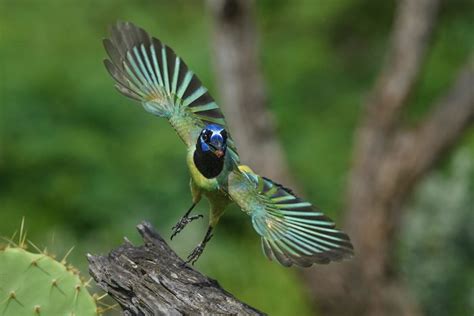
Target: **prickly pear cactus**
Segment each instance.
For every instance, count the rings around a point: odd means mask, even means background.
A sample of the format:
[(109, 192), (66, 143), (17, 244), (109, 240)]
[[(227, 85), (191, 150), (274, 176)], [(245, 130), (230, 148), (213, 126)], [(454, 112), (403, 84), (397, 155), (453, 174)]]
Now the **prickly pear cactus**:
[(98, 310), (94, 299), (87, 290), (85, 284), (78, 276), (78, 272), (46, 254), (38, 254), (32, 253), (20, 247), (8, 246), (0, 252), (0, 316), (36, 315), (47, 316), (81, 316), (98, 315)]

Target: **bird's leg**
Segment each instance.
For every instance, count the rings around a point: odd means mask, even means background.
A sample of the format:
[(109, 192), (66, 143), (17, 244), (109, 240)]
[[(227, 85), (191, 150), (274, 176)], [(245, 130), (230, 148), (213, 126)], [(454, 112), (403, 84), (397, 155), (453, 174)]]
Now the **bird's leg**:
[(193, 203), (191, 207), (188, 210), (182, 217), (174, 227), (173, 225), (171, 239), (184, 229), (184, 227), (192, 221), (196, 219), (201, 218), (204, 216), (200, 214), (199, 215), (189, 216), (190, 213), (196, 205), (198, 203)]
[(209, 226), (206, 234), (203, 240), (192, 252), (187, 258), (186, 263), (190, 263), (193, 265), (198, 259), (202, 253), (207, 243), (212, 237), (212, 233), (213, 227)]

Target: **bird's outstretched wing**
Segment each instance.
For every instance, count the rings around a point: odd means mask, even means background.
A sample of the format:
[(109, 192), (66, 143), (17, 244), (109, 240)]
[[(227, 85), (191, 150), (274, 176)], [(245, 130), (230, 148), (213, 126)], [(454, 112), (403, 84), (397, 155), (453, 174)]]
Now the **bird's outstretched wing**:
[(294, 264), (305, 267), (310, 266), (314, 263), (325, 264), (331, 262), (353, 257), (353, 247), (348, 236), (336, 228), (334, 222), (307, 202), (297, 197), (292, 191), (269, 179), (255, 174), (247, 166), (241, 166), (229, 177), (229, 187), (228, 191), (233, 200), (246, 212), (251, 216), (254, 228), (261, 237), (262, 250), (270, 260), (275, 259), (284, 266), (290, 266)]
[[(109, 57), (104, 63), (108, 71), (116, 82), (116, 88), (124, 95), (140, 102), (147, 111), (155, 115), (167, 118), (187, 146), (193, 146), (202, 128), (207, 124), (211, 123), (220, 125), (226, 128), (226, 123), (223, 115), (217, 104), (197, 77), (187, 66), (184, 61), (177, 56), (173, 50), (140, 28), (129, 22), (119, 22), (111, 27), (110, 38), (104, 39), (104, 46)], [(234, 143), (230, 137), (227, 144), (235, 161), (239, 161)]]

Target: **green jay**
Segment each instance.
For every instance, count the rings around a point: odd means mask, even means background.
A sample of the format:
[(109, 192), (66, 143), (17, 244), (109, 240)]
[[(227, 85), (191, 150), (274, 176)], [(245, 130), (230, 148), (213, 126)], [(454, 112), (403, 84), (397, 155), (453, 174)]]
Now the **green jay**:
[(254, 228), (261, 238), (261, 244), (264, 254), (271, 260), (276, 260), (284, 266), (298, 265), (304, 267), (308, 267), (315, 263), (323, 264), (353, 257), (353, 247), (348, 236), (336, 228), (332, 220), (306, 201), (298, 197), (289, 189), (267, 178), (254, 173), (249, 167), (241, 164), (235, 144), (229, 132), (223, 115), (218, 105), (197, 77), (174, 51), (142, 29), (129, 22), (119, 22), (111, 28), (110, 38), (104, 39), (104, 45), (109, 58), (104, 61), (106, 68), (115, 81), (115, 87), (124, 95), (141, 103), (145, 110), (156, 116), (167, 118), (170, 123), (187, 147), (187, 164), (191, 175), (190, 184), (193, 204), (173, 228), (171, 239), (177, 234), (191, 221), (202, 216), (190, 216), (192, 210), (204, 195), (210, 202), (209, 227), (204, 238), (188, 257), (186, 262), (194, 264), (203, 251), (205, 246), (212, 236), (212, 232), (229, 203), (235, 203), (250, 216)]

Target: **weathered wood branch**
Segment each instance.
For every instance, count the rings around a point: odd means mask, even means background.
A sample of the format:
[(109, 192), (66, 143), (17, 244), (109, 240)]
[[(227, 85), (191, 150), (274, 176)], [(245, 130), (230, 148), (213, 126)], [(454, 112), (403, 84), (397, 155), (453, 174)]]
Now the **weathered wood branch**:
[(264, 315), (263, 313), (245, 304), (220, 287), (216, 281), (205, 276), (184, 263), (153, 228), (150, 223), (144, 222), (136, 226), (144, 241), (144, 245), (134, 246), (127, 239), (123, 245), (104, 256), (96, 256), (88, 255), (90, 273), (100, 287), (119, 303), (123, 310), (125, 315), (198, 315), (222, 314), (231, 315)]

